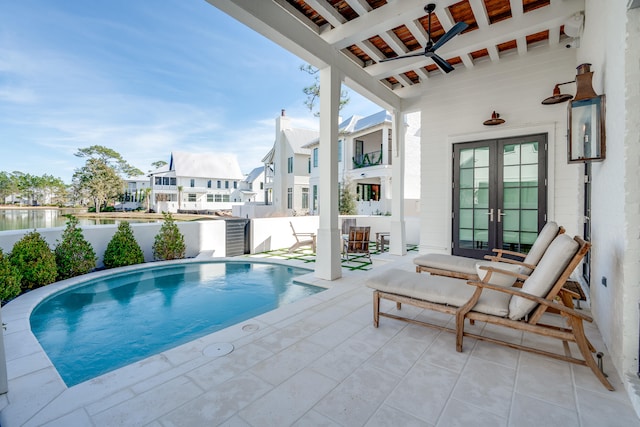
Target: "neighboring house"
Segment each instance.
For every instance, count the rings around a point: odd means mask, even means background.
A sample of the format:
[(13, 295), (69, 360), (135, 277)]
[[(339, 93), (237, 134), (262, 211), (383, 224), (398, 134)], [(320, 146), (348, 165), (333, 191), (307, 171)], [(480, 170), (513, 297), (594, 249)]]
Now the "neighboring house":
[(146, 189), (151, 187), (151, 182), (149, 177), (143, 175), (141, 176), (132, 177), (124, 179), (125, 184), (124, 201), (115, 205), (116, 210), (134, 210), (140, 207), (146, 207)]
[[(358, 214), (365, 215), (382, 215), (391, 213), (392, 149), (392, 117), (387, 111), (382, 111), (366, 117), (352, 116), (339, 124), (338, 157), (338, 166), (340, 186), (349, 185), (356, 197)], [(406, 114), (405, 149), (405, 200), (418, 200), (420, 192), (419, 177), (420, 146), (419, 141), (420, 113)], [(310, 214), (318, 214), (319, 170), (318, 154), (320, 141), (316, 139), (303, 146), (312, 152), (310, 185), (311, 189), (311, 199)], [(408, 209), (408, 213), (415, 213)]]
[(231, 209), (233, 202), (232, 194), (239, 189), (239, 184), (244, 178), (235, 155), (219, 153), (198, 153), (172, 152), (169, 165), (151, 173), (151, 208), (157, 212), (197, 211), (199, 212), (226, 209)]
[(232, 194), (233, 201), (236, 201), (250, 203), (264, 204), (265, 198), (265, 179), (264, 166), (262, 166), (254, 169), (240, 182), (238, 190)]
[(282, 109), (281, 115), (276, 119), (276, 136), (273, 148), (269, 152), (262, 160), (265, 166), (266, 175), (265, 180), (265, 203), (273, 206), (272, 214), (281, 214), (288, 215), (305, 214), (309, 212), (309, 203), (310, 149), (302, 147), (309, 142), (318, 138), (319, 132), (310, 130), (292, 128), (290, 120)]

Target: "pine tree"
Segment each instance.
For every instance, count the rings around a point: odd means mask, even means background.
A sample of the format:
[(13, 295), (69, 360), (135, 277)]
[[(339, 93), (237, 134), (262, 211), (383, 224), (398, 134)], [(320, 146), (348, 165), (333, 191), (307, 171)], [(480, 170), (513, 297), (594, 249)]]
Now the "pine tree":
[(144, 262), (144, 256), (142, 251), (134, 236), (133, 232), (128, 222), (124, 221), (119, 224), (118, 229), (108, 244), (104, 254), (103, 261), (106, 268), (112, 268), (136, 264)]
[(155, 236), (155, 240), (153, 246), (153, 252), (155, 260), (167, 260), (180, 259), (184, 258), (186, 249), (184, 241), (184, 237), (180, 232), (171, 214), (169, 213), (163, 212), (164, 222), (160, 229), (159, 233)]
[(92, 246), (84, 237), (77, 218), (70, 215), (67, 222), (66, 227), (62, 235), (62, 240), (55, 248), (55, 256), (58, 274), (58, 281), (88, 273), (96, 267), (96, 256)]
[(343, 185), (340, 193), (339, 206), (339, 211), (341, 215), (353, 215), (357, 214), (357, 210), (355, 196), (352, 190), (352, 184), (347, 180)]

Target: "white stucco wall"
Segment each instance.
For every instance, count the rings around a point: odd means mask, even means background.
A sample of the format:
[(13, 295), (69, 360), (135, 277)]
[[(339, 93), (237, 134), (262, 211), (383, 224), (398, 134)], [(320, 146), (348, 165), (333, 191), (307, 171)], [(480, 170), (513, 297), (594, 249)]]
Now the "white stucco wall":
[[(488, 60), (477, 64), (470, 73), (461, 66), (456, 67), (456, 79), (436, 78), (428, 81), (430, 94), (420, 101), (421, 114), (421, 196), (420, 253), (437, 252), (450, 253), (452, 194), (451, 186), (452, 178), (452, 144), (498, 137), (548, 133), (548, 219), (557, 221), (572, 235), (582, 233), (582, 205), (580, 180), (584, 166), (567, 164), (566, 145), (566, 104), (541, 105), (541, 101), (550, 95), (555, 83), (574, 80), (576, 51), (559, 46), (552, 51), (531, 48), (527, 55), (520, 57), (514, 50), (495, 64)], [(504, 125), (492, 127), (482, 125), (495, 109), (506, 121)], [(571, 93), (576, 90), (569, 85), (563, 88)]]
[[(178, 228), (184, 236), (186, 248), (186, 257), (193, 257), (204, 250), (214, 251), (214, 256), (225, 256), (225, 220), (212, 221), (177, 222)], [(82, 228), (85, 239), (91, 244), (98, 258), (97, 263), (98, 268), (103, 266), (103, 256), (107, 246), (117, 229), (117, 225), (95, 225), (93, 226), (83, 226)], [(131, 227), (135, 237), (143, 252), (146, 262), (153, 261), (153, 243), (162, 223), (133, 223)], [(12, 230), (10, 231), (0, 231), (0, 247), (5, 254), (11, 251), (15, 243), (31, 230)], [(63, 232), (65, 227), (57, 227), (37, 230), (47, 242), (52, 249), (61, 241)]]

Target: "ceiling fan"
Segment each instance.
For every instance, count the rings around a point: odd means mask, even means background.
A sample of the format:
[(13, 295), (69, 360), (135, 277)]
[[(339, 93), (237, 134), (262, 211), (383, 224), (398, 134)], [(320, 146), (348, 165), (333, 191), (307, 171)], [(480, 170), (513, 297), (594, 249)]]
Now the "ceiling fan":
[(426, 5), (424, 9), (428, 14), (428, 40), (423, 52), (418, 52), (396, 57), (383, 59), (379, 62), (385, 62), (393, 60), (422, 56), (430, 58), (447, 74), (455, 69), (448, 62), (436, 54), (435, 51), (451, 39), (463, 31), (468, 27), (468, 24), (464, 22), (457, 22), (452, 28), (439, 38), (437, 42), (433, 43), (431, 36), (431, 17), (432, 13), (435, 9), (436, 5), (432, 3)]

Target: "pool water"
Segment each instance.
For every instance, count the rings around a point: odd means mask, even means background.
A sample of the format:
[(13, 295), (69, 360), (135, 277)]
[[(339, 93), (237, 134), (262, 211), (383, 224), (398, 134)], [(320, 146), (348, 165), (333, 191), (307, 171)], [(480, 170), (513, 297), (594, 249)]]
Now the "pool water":
[(194, 263), (149, 268), (90, 281), (64, 290), (46, 299), (35, 308), (30, 317), (31, 328), (68, 387), (237, 323), (318, 292), (325, 289), (295, 282), (294, 278), (310, 270), (279, 265), (244, 262)]

